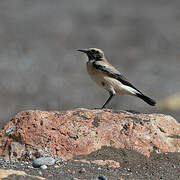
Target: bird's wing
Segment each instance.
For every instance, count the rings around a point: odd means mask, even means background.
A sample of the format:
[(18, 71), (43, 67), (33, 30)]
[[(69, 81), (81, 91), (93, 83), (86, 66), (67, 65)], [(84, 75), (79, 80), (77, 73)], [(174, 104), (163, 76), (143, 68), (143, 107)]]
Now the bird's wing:
[(140, 93), (141, 94), (142, 94), (139, 90), (130, 83), (119, 71), (112, 66), (107, 64), (102, 61), (95, 61), (93, 64), (94, 66), (97, 70), (102, 72), (113, 78), (117, 79), (119, 81), (124, 85), (128, 86), (134, 89)]

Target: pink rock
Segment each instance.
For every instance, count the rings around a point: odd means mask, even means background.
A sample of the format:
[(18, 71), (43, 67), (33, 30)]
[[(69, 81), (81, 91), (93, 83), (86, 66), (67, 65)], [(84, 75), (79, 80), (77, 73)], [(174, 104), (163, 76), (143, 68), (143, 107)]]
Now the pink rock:
[(180, 139), (178, 138), (180, 134), (180, 124), (175, 119), (170, 116), (159, 114), (136, 114), (124, 111), (113, 111), (108, 109), (100, 110), (84, 110), (74, 109), (76, 110), (60, 111), (33, 111), (31, 110), (18, 113), (0, 132), (0, 155), (8, 156), (11, 142), (17, 142), (26, 147), (22, 154), (28, 154), (28, 152), (36, 153), (40, 150), (47, 150), (55, 155), (69, 159), (76, 155), (88, 154), (99, 149), (103, 146), (111, 146), (117, 148), (123, 148), (135, 150), (149, 157), (152, 151), (155, 150), (161, 153), (170, 152), (180, 152)]
[(73, 161), (78, 162), (89, 163), (87, 164), (93, 163), (99, 165), (106, 165), (113, 168), (119, 168), (120, 167), (120, 163), (113, 160), (90, 160), (90, 161), (85, 159), (81, 159), (79, 160), (75, 160)]

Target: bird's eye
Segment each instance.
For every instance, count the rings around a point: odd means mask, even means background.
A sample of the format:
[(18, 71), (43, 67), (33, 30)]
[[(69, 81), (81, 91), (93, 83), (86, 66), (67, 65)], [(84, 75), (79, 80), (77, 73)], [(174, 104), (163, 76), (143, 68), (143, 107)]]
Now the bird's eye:
[(93, 53), (97, 52), (93, 49), (92, 52)]

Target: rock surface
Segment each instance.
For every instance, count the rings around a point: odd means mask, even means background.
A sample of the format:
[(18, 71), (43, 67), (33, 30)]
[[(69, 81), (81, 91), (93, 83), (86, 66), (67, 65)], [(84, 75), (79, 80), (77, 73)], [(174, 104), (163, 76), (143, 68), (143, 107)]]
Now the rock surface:
[(20, 171), (8, 169), (0, 169), (0, 179), (8, 178), (8, 176), (15, 175), (16, 175), (16, 179), (19, 175), (19, 178), (17, 179), (25, 179), (25, 177), (29, 177), (29, 180), (31, 178), (36, 179), (45, 180), (45, 178), (38, 176), (32, 176), (27, 174), (23, 171)]
[(75, 110), (61, 111), (35, 111), (31, 110), (18, 113), (9, 123), (7, 123), (0, 133), (0, 155), (3, 155), (7, 158), (11, 159), (11, 149), (12, 143), (23, 147), (23, 153), (20, 151), (14, 152), (15, 148), (13, 150), (14, 155), (12, 160), (17, 160), (23, 158), (27, 158), (26, 156), (30, 154), (36, 156), (41, 151), (47, 151), (55, 155), (69, 159), (73, 158), (74, 155), (88, 154), (99, 149), (103, 146), (109, 146), (117, 148), (124, 148), (134, 150), (150, 157), (150, 153), (154, 150), (161, 153), (170, 152), (180, 152), (180, 124), (171, 116), (160, 114), (143, 114), (124, 111), (115, 111), (107, 109), (102, 110), (74, 109)]

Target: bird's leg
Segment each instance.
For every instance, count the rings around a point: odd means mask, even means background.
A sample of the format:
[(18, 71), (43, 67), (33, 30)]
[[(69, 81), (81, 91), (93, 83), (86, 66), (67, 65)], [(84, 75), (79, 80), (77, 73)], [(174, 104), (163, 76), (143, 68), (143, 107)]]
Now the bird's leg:
[(110, 101), (115, 94), (110, 92), (110, 96), (109, 97), (102, 107), (101, 109), (105, 108), (105, 107)]

